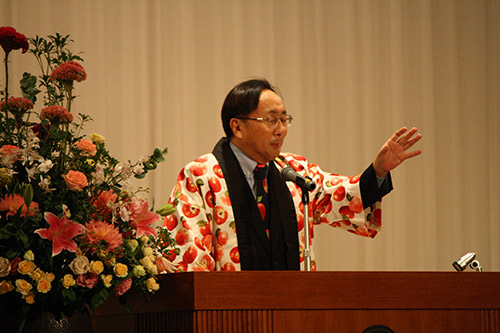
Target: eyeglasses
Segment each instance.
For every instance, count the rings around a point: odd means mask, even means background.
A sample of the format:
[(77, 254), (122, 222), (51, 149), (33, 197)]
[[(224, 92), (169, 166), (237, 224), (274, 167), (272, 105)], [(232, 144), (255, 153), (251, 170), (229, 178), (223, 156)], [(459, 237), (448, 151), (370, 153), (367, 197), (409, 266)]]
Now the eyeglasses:
[(281, 117), (273, 116), (269, 116), (265, 118), (257, 117), (259, 118), (245, 117), (235, 117), (236, 119), (249, 120), (253, 120), (262, 121), (266, 123), (269, 127), (273, 128), (277, 127), (279, 120), (282, 124), (287, 127), (290, 127), (293, 119), (292, 115), (283, 114)]

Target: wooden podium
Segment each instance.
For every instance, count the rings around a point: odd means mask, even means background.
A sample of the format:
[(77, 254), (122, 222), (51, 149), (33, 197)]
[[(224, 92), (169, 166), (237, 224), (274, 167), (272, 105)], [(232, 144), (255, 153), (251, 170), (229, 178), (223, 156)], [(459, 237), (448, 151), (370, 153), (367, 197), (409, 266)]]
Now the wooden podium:
[[(492, 272), (298, 272), (276, 271), (248, 271), (244, 272), (193, 272), (164, 275), (160, 277), (161, 289), (148, 300), (141, 294), (130, 295), (129, 304), (133, 312), (129, 314), (116, 298), (111, 299), (97, 309), (93, 319), (96, 332), (284, 332), (363, 332), (368, 328), (380, 324), (396, 332), (468, 332), (500, 332), (500, 273)], [(382, 328), (370, 332), (391, 332)]]

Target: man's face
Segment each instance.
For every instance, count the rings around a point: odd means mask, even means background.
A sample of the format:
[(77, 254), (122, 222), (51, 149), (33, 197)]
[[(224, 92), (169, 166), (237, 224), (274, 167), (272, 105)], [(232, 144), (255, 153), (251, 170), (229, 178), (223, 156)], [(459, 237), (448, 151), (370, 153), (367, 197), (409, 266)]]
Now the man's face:
[[(236, 119), (232, 120), (238, 122), (237, 130), (235, 132), (233, 143), (237, 145), (245, 154), (254, 160), (259, 163), (266, 163), (276, 158), (279, 154), (287, 133), (287, 127), (279, 120), (276, 125), (272, 125), (265, 121)], [(263, 90), (260, 96), (258, 107), (246, 117), (251, 118), (260, 118), (275, 117), (280, 119), (287, 113), (282, 100), (276, 93), (270, 90)]]

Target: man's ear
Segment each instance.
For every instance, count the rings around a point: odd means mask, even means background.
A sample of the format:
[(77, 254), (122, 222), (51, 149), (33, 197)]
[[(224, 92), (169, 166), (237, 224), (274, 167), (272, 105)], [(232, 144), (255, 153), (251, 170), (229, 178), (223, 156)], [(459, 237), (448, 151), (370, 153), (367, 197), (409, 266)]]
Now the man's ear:
[(241, 139), (243, 135), (242, 132), (241, 123), (239, 119), (233, 118), (230, 121), (230, 126), (233, 133), (236, 138)]

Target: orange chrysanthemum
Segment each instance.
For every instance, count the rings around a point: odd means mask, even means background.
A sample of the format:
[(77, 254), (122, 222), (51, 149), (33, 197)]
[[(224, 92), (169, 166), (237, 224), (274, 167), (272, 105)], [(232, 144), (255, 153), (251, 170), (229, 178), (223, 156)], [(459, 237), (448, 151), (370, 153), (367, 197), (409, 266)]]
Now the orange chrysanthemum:
[(111, 210), (109, 206), (108, 205), (109, 202), (114, 203), (117, 199), (118, 195), (111, 190), (106, 190), (108, 191), (100, 191), (99, 190), (97, 199), (91, 204), (96, 208), (97, 214), (103, 216), (107, 217), (111, 214)]
[(111, 224), (101, 221), (92, 220), (85, 224), (85, 233), (86, 241), (90, 244), (96, 246), (106, 244), (108, 251), (112, 251), (121, 245), (123, 241), (122, 236), (117, 228)]

